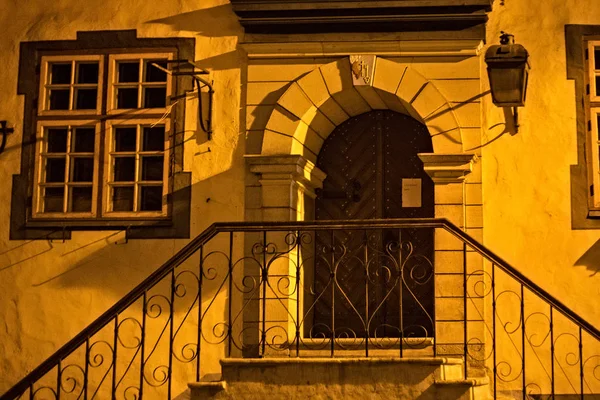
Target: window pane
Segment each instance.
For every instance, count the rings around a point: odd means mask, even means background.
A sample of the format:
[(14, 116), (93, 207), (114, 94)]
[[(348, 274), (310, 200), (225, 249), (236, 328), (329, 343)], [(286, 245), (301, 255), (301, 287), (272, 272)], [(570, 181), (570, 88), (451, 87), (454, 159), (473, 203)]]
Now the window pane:
[(141, 190), (140, 207), (141, 211), (160, 211), (162, 208), (162, 186), (145, 186), (140, 188)]
[(165, 130), (164, 126), (157, 126), (155, 127), (143, 127), (143, 142), (142, 151), (164, 151)]
[(134, 151), (136, 150), (136, 127), (120, 127), (115, 129), (115, 151), (119, 152)]
[(118, 62), (118, 83), (133, 82), (139, 82), (139, 62), (135, 61), (136, 62)]
[(46, 161), (46, 171), (45, 182), (65, 182), (65, 171), (66, 161), (64, 157), (60, 158), (48, 158)]
[(114, 187), (112, 199), (113, 203), (112, 211), (133, 211), (133, 207), (134, 187)]
[(53, 63), (50, 68), (51, 72), (51, 76), (50, 83), (53, 84), (71, 84), (71, 63)]
[(94, 152), (95, 142), (95, 128), (76, 128), (74, 132), (74, 140), (73, 147), (72, 151), (80, 153), (89, 152)]
[(58, 188), (44, 188), (44, 212), (63, 212), (64, 187)]
[(142, 181), (162, 181), (163, 177), (163, 156), (150, 156), (142, 158)]
[(134, 108), (138, 108), (138, 88), (119, 88), (117, 92), (117, 108), (123, 109)]
[(595, 77), (595, 84), (596, 90), (595, 92), (596, 96), (600, 96), (600, 75), (599, 75)]
[(97, 89), (76, 89), (75, 94), (76, 99), (75, 104), (75, 109), (96, 109), (97, 105)]
[(163, 61), (146, 61), (146, 73), (145, 82), (166, 82), (167, 76), (165, 72), (154, 66), (151, 64), (156, 64), (165, 69), (167, 69), (167, 63)]
[(99, 67), (97, 62), (92, 63), (79, 63), (77, 66), (77, 74), (76, 83), (87, 84), (94, 84), (98, 83), (98, 79)]
[(52, 128), (47, 130), (47, 153), (62, 153), (66, 152), (67, 146), (67, 140), (68, 132), (67, 128)]
[(115, 158), (114, 169), (114, 181), (119, 182), (131, 182), (135, 180), (135, 157), (119, 157)]
[(594, 68), (597, 70), (600, 70), (600, 47), (595, 47), (594, 50), (594, 58), (595, 64)]
[(69, 103), (70, 89), (54, 89), (50, 91), (49, 97), (50, 101), (49, 108), (51, 110), (69, 110)]
[(160, 88), (146, 88), (144, 91), (144, 108), (161, 108), (166, 106), (166, 90), (165, 86)]
[(71, 189), (71, 211), (78, 212), (91, 212), (92, 208), (92, 187), (75, 187)]
[(73, 182), (92, 182), (93, 178), (94, 166), (94, 161), (92, 157), (77, 157), (72, 159), (72, 175), (70, 181)]

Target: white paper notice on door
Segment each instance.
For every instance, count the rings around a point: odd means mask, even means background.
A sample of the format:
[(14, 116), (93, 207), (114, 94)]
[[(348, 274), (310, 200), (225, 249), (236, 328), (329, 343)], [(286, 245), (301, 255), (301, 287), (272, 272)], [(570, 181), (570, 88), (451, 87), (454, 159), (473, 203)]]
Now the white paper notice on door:
[(421, 179), (402, 179), (402, 208), (415, 207), (422, 207), (422, 183)]

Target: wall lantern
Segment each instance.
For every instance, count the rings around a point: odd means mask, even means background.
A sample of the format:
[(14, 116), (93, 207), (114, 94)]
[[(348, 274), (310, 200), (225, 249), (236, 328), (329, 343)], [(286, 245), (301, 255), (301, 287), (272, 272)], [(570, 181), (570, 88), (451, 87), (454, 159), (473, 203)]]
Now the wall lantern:
[(528, 61), (528, 52), (522, 45), (514, 43), (514, 36), (505, 32), (501, 32), (500, 41), (500, 45), (491, 45), (486, 52), (485, 57), (493, 103), (500, 107), (513, 107), (513, 113), (515, 130), (518, 131), (518, 116), (517, 107), (524, 106), (525, 102), (528, 73), (530, 67)]

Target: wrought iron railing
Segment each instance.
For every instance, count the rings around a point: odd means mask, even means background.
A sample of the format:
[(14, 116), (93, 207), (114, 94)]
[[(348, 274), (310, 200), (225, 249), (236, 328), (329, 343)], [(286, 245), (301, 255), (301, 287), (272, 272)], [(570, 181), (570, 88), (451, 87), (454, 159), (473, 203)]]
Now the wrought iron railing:
[(193, 240), (110, 309), (8, 391), (0, 399), (108, 399), (174, 398), (186, 388), (187, 383), (220, 371), (218, 360), (227, 357), (298, 357), (393, 356), (397, 357), (448, 356), (463, 357), (465, 377), (489, 376), (491, 396), (515, 398), (579, 398), (600, 392), (600, 331), (446, 219), (397, 219), (383, 220), (215, 224)]

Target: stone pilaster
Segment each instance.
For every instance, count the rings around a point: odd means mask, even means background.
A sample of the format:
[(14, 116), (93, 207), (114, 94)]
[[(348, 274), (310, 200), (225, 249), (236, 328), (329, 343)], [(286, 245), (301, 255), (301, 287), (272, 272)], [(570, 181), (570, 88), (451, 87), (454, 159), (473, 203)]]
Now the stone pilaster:
[[(268, 265), (268, 282), (263, 282), (267, 288), (264, 296), (261, 288), (259, 293), (250, 293), (245, 296), (248, 303), (244, 313), (245, 343), (258, 343), (262, 340), (267, 342), (266, 354), (287, 355), (278, 353), (276, 347), (292, 341), (296, 333), (296, 315), (298, 306), (302, 309), (302, 289), (296, 288), (297, 266), (298, 256), (303, 259), (304, 255), (299, 255), (296, 247), (289, 251), (289, 239), (288, 232), (268, 232), (265, 237), (261, 234), (246, 234), (246, 255), (258, 258), (261, 263), (265, 260)], [(252, 196), (260, 196), (260, 198), (247, 198), (247, 202), (255, 207), (253, 212), (258, 220), (267, 221), (300, 221), (314, 218), (314, 206), (315, 190), (321, 188), (325, 175), (310, 161), (299, 155), (283, 155), (279, 156), (245, 156), (253, 185), (246, 187)], [(248, 263), (245, 268), (245, 275), (254, 277), (259, 281), (260, 272), (256, 263)], [(252, 255), (255, 243), (267, 244), (267, 254)], [(302, 272), (299, 277), (302, 286), (305, 277)], [(281, 257), (276, 257), (275, 253), (282, 253)], [(263, 304), (265, 316), (263, 324)], [(253, 351), (247, 354), (257, 353)], [(255, 336), (258, 331), (259, 337)]]
[[(436, 342), (439, 355), (462, 355), (464, 350), (465, 321), (464, 310), (465, 260), (468, 274), (481, 268), (481, 258), (475, 253), (468, 251), (465, 254), (462, 242), (443, 229), (436, 229), (434, 246), (435, 250), (434, 260), (435, 268), (435, 296)], [(447, 219), (461, 229), (466, 230), (467, 224), (465, 179), (473, 170), (474, 163), (478, 160), (476, 154), (430, 154), (423, 153), (418, 154), (424, 165), (424, 169), (434, 182), (435, 204), (435, 217)], [(481, 337), (479, 331), (484, 327), (478, 312), (470, 312), (480, 299), (468, 299), (467, 319), (469, 320), (467, 327), (467, 337)]]

